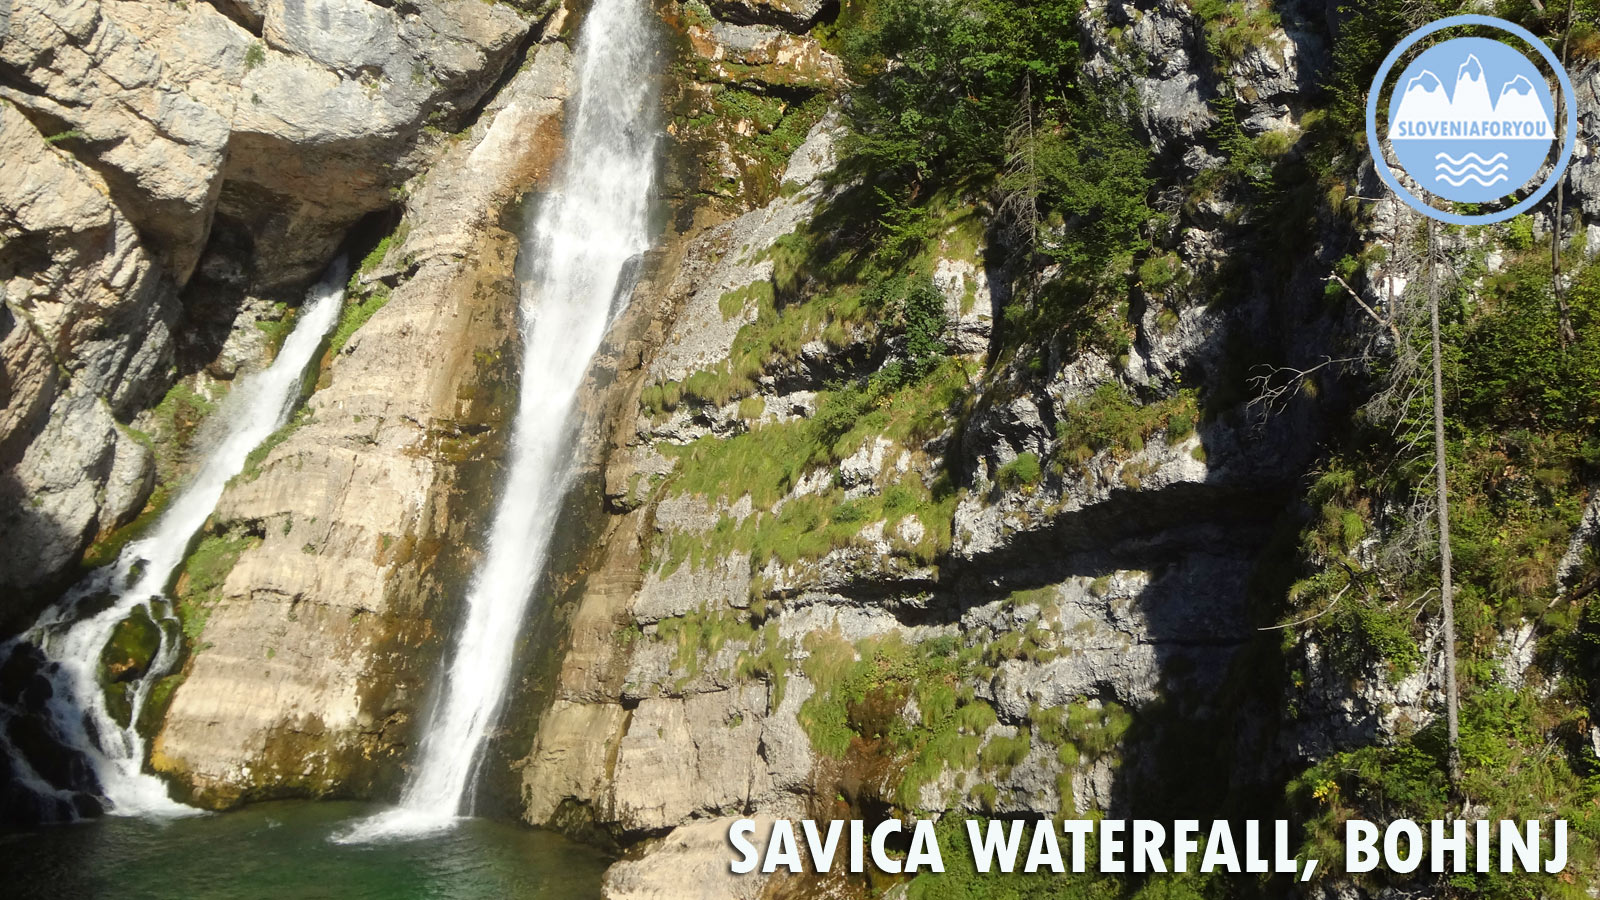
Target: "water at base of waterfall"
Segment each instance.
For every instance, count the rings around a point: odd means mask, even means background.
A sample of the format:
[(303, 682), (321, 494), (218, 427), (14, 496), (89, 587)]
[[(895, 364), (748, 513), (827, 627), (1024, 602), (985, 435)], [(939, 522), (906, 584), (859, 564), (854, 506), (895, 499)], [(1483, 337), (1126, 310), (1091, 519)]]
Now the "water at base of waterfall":
[(0, 882), (8, 898), (106, 897), (127, 900), (296, 898), (300, 900), (418, 900), (431, 897), (458, 900), (599, 900), (602, 874), (611, 860), (602, 853), (550, 833), (478, 818), (442, 835), (403, 844), (340, 846), (327, 839), (342, 823), (374, 811), (371, 806), (345, 802), (275, 802), (198, 818), (158, 820), (109, 817), (69, 828), (49, 827), (26, 831), (0, 831)]

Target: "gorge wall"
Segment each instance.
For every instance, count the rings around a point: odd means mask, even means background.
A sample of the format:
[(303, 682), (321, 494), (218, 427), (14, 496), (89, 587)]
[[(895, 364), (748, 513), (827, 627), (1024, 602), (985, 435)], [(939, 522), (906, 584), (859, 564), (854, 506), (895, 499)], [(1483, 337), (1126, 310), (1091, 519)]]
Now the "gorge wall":
[[(1347, 487), (1330, 527), (1327, 483), (1395, 345), (1331, 274), (1385, 315), (1425, 276), (1423, 218), (1383, 194), (1369, 163), (1337, 159), (1316, 177), (1300, 175), (1327, 120), (1349, 14), (1328, 3), (1229, 4), (1227, 14), (1179, 0), (1093, 0), (1070, 20), (1085, 83), (1127, 122), (1148, 166), (1149, 218), (1094, 304), (1065, 293), (1076, 263), (1024, 252), (1010, 199), (980, 179), (925, 186), (918, 223), (887, 277), (862, 250), (883, 237), (861, 223), (876, 181), (857, 162), (846, 52), (861, 9), (822, 0), (662, 0), (660, 12), (670, 147), (663, 162), (660, 238), (583, 394), (585, 481), (573, 497), (501, 730), (492, 738), (480, 807), (621, 849), (606, 886), (610, 897), (771, 896), (861, 893), (867, 886), (727, 879), (725, 829), (733, 818), (1129, 813), (1157, 818), (1282, 809), (1286, 782), (1339, 751), (1407, 742), (1435, 718), (1439, 645), (1434, 615), (1418, 613), (1411, 668), (1373, 652), (1352, 664), (1332, 632), (1276, 628), (1305, 584), (1341, 567), (1380, 565), (1383, 512)], [(346, 312), (304, 408), (229, 488), (176, 586), (188, 641), (183, 669), (158, 687), (150, 765), (187, 801), (212, 808), (279, 796), (393, 798), (406, 772), (491, 507), (515, 389), (518, 233), (560, 156), (578, 2), (20, 0), (0, 22), (0, 150), (0, 269), (5, 285), (0, 471), (0, 618), (12, 632), (159, 508), (233, 373), (265, 359), (300, 293), (338, 253), (361, 255)], [(1574, 273), (1600, 246), (1600, 62), (1576, 58), (1580, 146), (1564, 187)], [(1549, 212), (1477, 233), (1444, 233), (1442, 250), (1469, 270), (1457, 302), (1470, 309), (1550, 239)], [(1575, 468), (1546, 541), (1563, 551), (1529, 595), (1569, 598), (1593, 568), (1595, 500)], [(1506, 613), (1483, 656), (1548, 700), (1559, 665), (1529, 649), (1535, 617)], [(1041, 226), (1066, 241), (1081, 218)]]

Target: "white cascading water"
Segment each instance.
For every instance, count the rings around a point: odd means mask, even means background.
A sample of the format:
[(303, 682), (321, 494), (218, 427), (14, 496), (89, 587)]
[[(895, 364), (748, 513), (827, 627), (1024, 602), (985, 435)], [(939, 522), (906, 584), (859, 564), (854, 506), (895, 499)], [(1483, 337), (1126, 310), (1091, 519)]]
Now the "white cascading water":
[(648, 5), (642, 0), (597, 0), (586, 17), (577, 52), (578, 87), (568, 123), (566, 165), (555, 190), (546, 199), (521, 251), (532, 264), (521, 289), (522, 374), (506, 479), (490, 530), (486, 552), (466, 597), (466, 618), (455, 641), (446, 679), (425, 731), (420, 758), (397, 806), (357, 825), (337, 840), (355, 842), (420, 836), (448, 827), (462, 814), (475, 764), (502, 704), (512, 670), (519, 629), (545, 561), (562, 501), (574, 481), (575, 398), (606, 332), (627, 298), (630, 265), (649, 245), (648, 208), (657, 144)]
[[(305, 374), (341, 314), (347, 266), (341, 259), (310, 292), (291, 332), (268, 369), (242, 377), (215, 415), (221, 427), (199, 470), (170, 504), (147, 535), (125, 546), (115, 562), (89, 574), (44, 614), (31, 629), (0, 647), (0, 660), (7, 659), (20, 642), (35, 645), (53, 665), (47, 672), (53, 692), (47, 704), (56, 738), (83, 753), (89, 761), (107, 811), (113, 814), (167, 816), (198, 813), (170, 799), (164, 782), (143, 771), (145, 745), (135, 726), (152, 684), (169, 672), (179, 653), (167, 590), (193, 539), (211, 515), (228, 482), (242, 471), (251, 452), (287, 421), (301, 398)], [(97, 675), (103, 650), (118, 624), (141, 607), (162, 627), (160, 646), (146, 674), (136, 684), (128, 727), (123, 727), (110, 715)], [(68, 794), (45, 783), (16, 749), (6, 744), (17, 779), (38, 794), (66, 799)], [(80, 606), (110, 596), (110, 605), (83, 619)], [(13, 711), (0, 710), (0, 725), (4, 725)]]

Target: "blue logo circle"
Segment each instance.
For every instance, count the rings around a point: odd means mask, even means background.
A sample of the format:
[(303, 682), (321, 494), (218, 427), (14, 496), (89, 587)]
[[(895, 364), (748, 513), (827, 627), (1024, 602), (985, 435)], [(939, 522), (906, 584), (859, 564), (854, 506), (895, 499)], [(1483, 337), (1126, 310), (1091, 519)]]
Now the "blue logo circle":
[[(1367, 103), (1367, 136), (1378, 174), (1405, 203), (1427, 216), (1457, 224), (1488, 224), (1512, 218), (1537, 204), (1554, 188), (1570, 160), (1576, 136), (1570, 79), (1549, 49), (1531, 33), (1512, 23), (1486, 16), (1462, 15), (1437, 21), (1408, 35), (1386, 58), (1374, 80)], [(1544, 57), (1559, 81), (1567, 113), (1562, 149), (1554, 171), (1533, 193), (1508, 209), (1481, 215), (1462, 215), (1437, 209), (1405, 188), (1384, 158), (1377, 126), (1379, 96), (1397, 59), (1420, 40), (1445, 28), (1468, 24), (1494, 27), (1524, 40)], [(1427, 49), (1406, 67), (1397, 82), (1389, 106), (1388, 128), (1384, 134), (1402, 170), (1427, 192), (1450, 202), (1477, 203), (1497, 201), (1525, 187), (1545, 164), (1554, 139), (1555, 102), (1539, 69), (1522, 53), (1505, 41), (1471, 37), (1448, 40)]]

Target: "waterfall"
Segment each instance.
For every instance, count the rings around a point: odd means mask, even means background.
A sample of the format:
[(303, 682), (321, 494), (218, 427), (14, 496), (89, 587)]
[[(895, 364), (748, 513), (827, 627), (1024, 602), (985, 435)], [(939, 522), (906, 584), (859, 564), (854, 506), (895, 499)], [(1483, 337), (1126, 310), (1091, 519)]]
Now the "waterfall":
[(521, 287), (522, 375), (505, 480), (489, 533), (485, 555), (471, 583), (445, 682), (427, 723), (419, 759), (397, 807), (357, 825), (339, 840), (350, 842), (425, 834), (449, 826), (463, 810), (473, 769), (502, 704), (513, 664), (519, 629), (546, 558), (561, 504), (576, 475), (574, 403), (595, 352), (629, 291), (630, 264), (649, 247), (648, 206), (657, 142), (648, 8), (644, 0), (597, 0), (587, 15), (577, 49), (578, 88), (568, 115), (566, 166), (522, 243), (522, 258), (531, 265)]
[[(44, 702), (51, 736), (69, 756), (81, 754), (108, 812), (120, 815), (176, 815), (196, 812), (170, 799), (163, 781), (144, 772), (145, 742), (137, 730), (138, 717), (153, 684), (169, 672), (179, 656), (180, 637), (166, 590), (195, 536), (211, 515), (229, 480), (243, 471), (249, 454), (287, 421), (302, 396), (304, 377), (340, 315), (346, 271), (340, 260), (310, 292), (291, 332), (268, 369), (242, 377), (214, 416), (222, 428), (192, 480), (184, 486), (147, 535), (126, 545), (114, 562), (90, 573), (44, 614), (32, 628), (0, 647), (0, 660), (10, 660), (18, 651), (42, 656), (40, 674), (49, 681), (49, 698)], [(109, 712), (98, 676), (103, 651), (120, 622), (141, 611), (160, 627), (159, 647), (147, 671), (136, 681), (128, 727), (121, 726)], [(29, 714), (18, 706), (0, 703), (0, 739), (16, 781), (71, 816), (80, 794), (51, 784), (8, 737), (14, 717)]]

